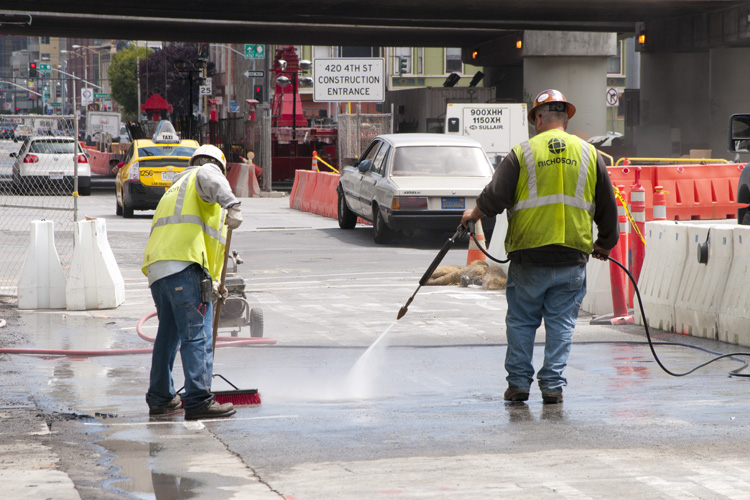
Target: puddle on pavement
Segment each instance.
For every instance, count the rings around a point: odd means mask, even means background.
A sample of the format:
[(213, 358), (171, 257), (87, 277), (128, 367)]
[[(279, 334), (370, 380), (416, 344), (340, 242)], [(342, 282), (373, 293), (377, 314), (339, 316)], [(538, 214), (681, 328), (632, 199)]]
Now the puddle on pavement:
[(113, 440), (107, 440), (99, 444), (115, 456), (111, 463), (119, 477), (109, 482), (106, 486), (110, 490), (132, 494), (138, 498), (161, 500), (179, 500), (197, 497), (201, 483), (193, 478), (155, 472), (151, 470), (151, 459), (162, 449), (160, 445), (153, 443)]

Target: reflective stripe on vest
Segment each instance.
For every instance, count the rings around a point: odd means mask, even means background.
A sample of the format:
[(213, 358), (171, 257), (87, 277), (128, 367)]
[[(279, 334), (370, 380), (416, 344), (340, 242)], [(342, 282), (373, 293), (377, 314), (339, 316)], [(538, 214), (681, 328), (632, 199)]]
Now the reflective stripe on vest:
[(226, 238), (226, 228), (224, 224), (226, 212), (219, 204), (206, 202), (200, 198), (195, 184), (198, 170), (196, 169), (173, 184), (161, 199), (155, 213), (150, 236), (145, 250), (142, 270), (145, 275), (148, 265), (158, 261), (180, 261), (195, 262), (202, 265), (214, 279), (218, 278), (223, 267)]
[(593, 147), (578, 137), (559, 130), (551, 130), (542, 133), (527, 141), (516, 146), (513, 150), (518, 159), (521, 169), (514, 196), (514, 204), (508, 212), (509, 225), (505, 243), (506, 253), (515, 251), (551, 245), (559, 245), (590, 253), (593, 247), (592, 228), (597, 170), (596, 153)]
[[(189, 177), (195, 177), (197, 174), (197, 170), (180, 180), (181, 184), (187, 183), (188, 185), (184, 189), (180, 186), (176, 201), (173, 215), (158, 219), (153, 225), (151, 229), (151, 234), (158, 227), (170, 224), (189, 223), (201, 226), (202, 231), (212, 238), (218, 240), (223, 246), (226, 242), (226, 237), (218, 230), (210, 226), (203, 221), (200, 216), (189, 214), (182, 214), (184, 203), (189, 184), (193, 179), (188, 180)], [(222, 208), (221, 223), (223, 226), (225, 214)]]
[(575, 197), (571, 197), (563, 194), (558, 194), (539, 197), (537, 194), (537, 183), (535, 161), (531, 149), (530, 143), (526, 141), (521, 144), (522, 149), (528, 175), (528, 199), (524, 200), (520, 200), (508, 211), (511, 216), (513, 212), (521, 209), (561, 203), (588, 211), (593, 215), (594, 209), (594, 204), (584, 200), (584, 192), (586, 185), (590, 155), (589, 144), (579, 138), (582, 144), (582, 151), (581, 160), (576, 187)]

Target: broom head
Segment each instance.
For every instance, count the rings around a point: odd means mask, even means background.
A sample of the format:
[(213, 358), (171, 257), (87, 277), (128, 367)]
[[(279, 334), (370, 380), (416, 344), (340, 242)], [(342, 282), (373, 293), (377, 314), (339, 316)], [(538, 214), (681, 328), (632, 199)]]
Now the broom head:
[(251, 389), (247, 390), (216, 391), (212, 391), (215, 397), (215, 399), (219, 404), (230, 403), (236, 406), (261, 405), (261, 400), (260, 395), (257, 389)]

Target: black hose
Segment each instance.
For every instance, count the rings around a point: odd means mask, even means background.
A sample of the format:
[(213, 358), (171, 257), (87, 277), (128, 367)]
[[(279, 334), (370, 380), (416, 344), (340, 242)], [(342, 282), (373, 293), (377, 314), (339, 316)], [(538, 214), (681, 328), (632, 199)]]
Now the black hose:
[[(692, 373), (714, 362), (724, 358), (731, 358), (737, 356), (750, 356), (750, 352), (738, 352), (719, 355), (687, 371), (679, 373), (671, 371), (662, 363), (655, 350), (651, 337), (639, 290), (635, 281), (631, 273), (619, 262), (611, 257), (607, 256), (607, 259), (614, 263), (626, 273), (633, 285), (638, 301), (639, 307), (643, 321), (648, 343), (655, 360), (662, 369), (668, 374), (675, 377), (681, 377)], [(730, 376), (746, 377), (750, 377), (750, 374), (741, 374), (739, 372), (747, 367), (748, 363), (746, 361), (743, 367), (730, 371)]]
[(478, 242), (475, 232), (475, 220), (470, 220), (467, 224), (467, 228), (471, 238), (472, 238), (476, 245), (483, 254), (488, 258), (493, 261), (501, 264), (509, 262), (509, 258), (502, 260), (496, 258), (488, 253), (483, 246)]

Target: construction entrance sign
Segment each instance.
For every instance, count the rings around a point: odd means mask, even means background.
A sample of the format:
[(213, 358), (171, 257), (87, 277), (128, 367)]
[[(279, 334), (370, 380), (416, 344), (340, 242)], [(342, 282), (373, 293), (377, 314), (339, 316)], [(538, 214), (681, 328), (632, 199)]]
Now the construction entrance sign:
[(384, 58), (320, 58), (313, 61), (314, 75), (314, 86), (313, 101), (318, 102), (383, 102), (385, 95)]

